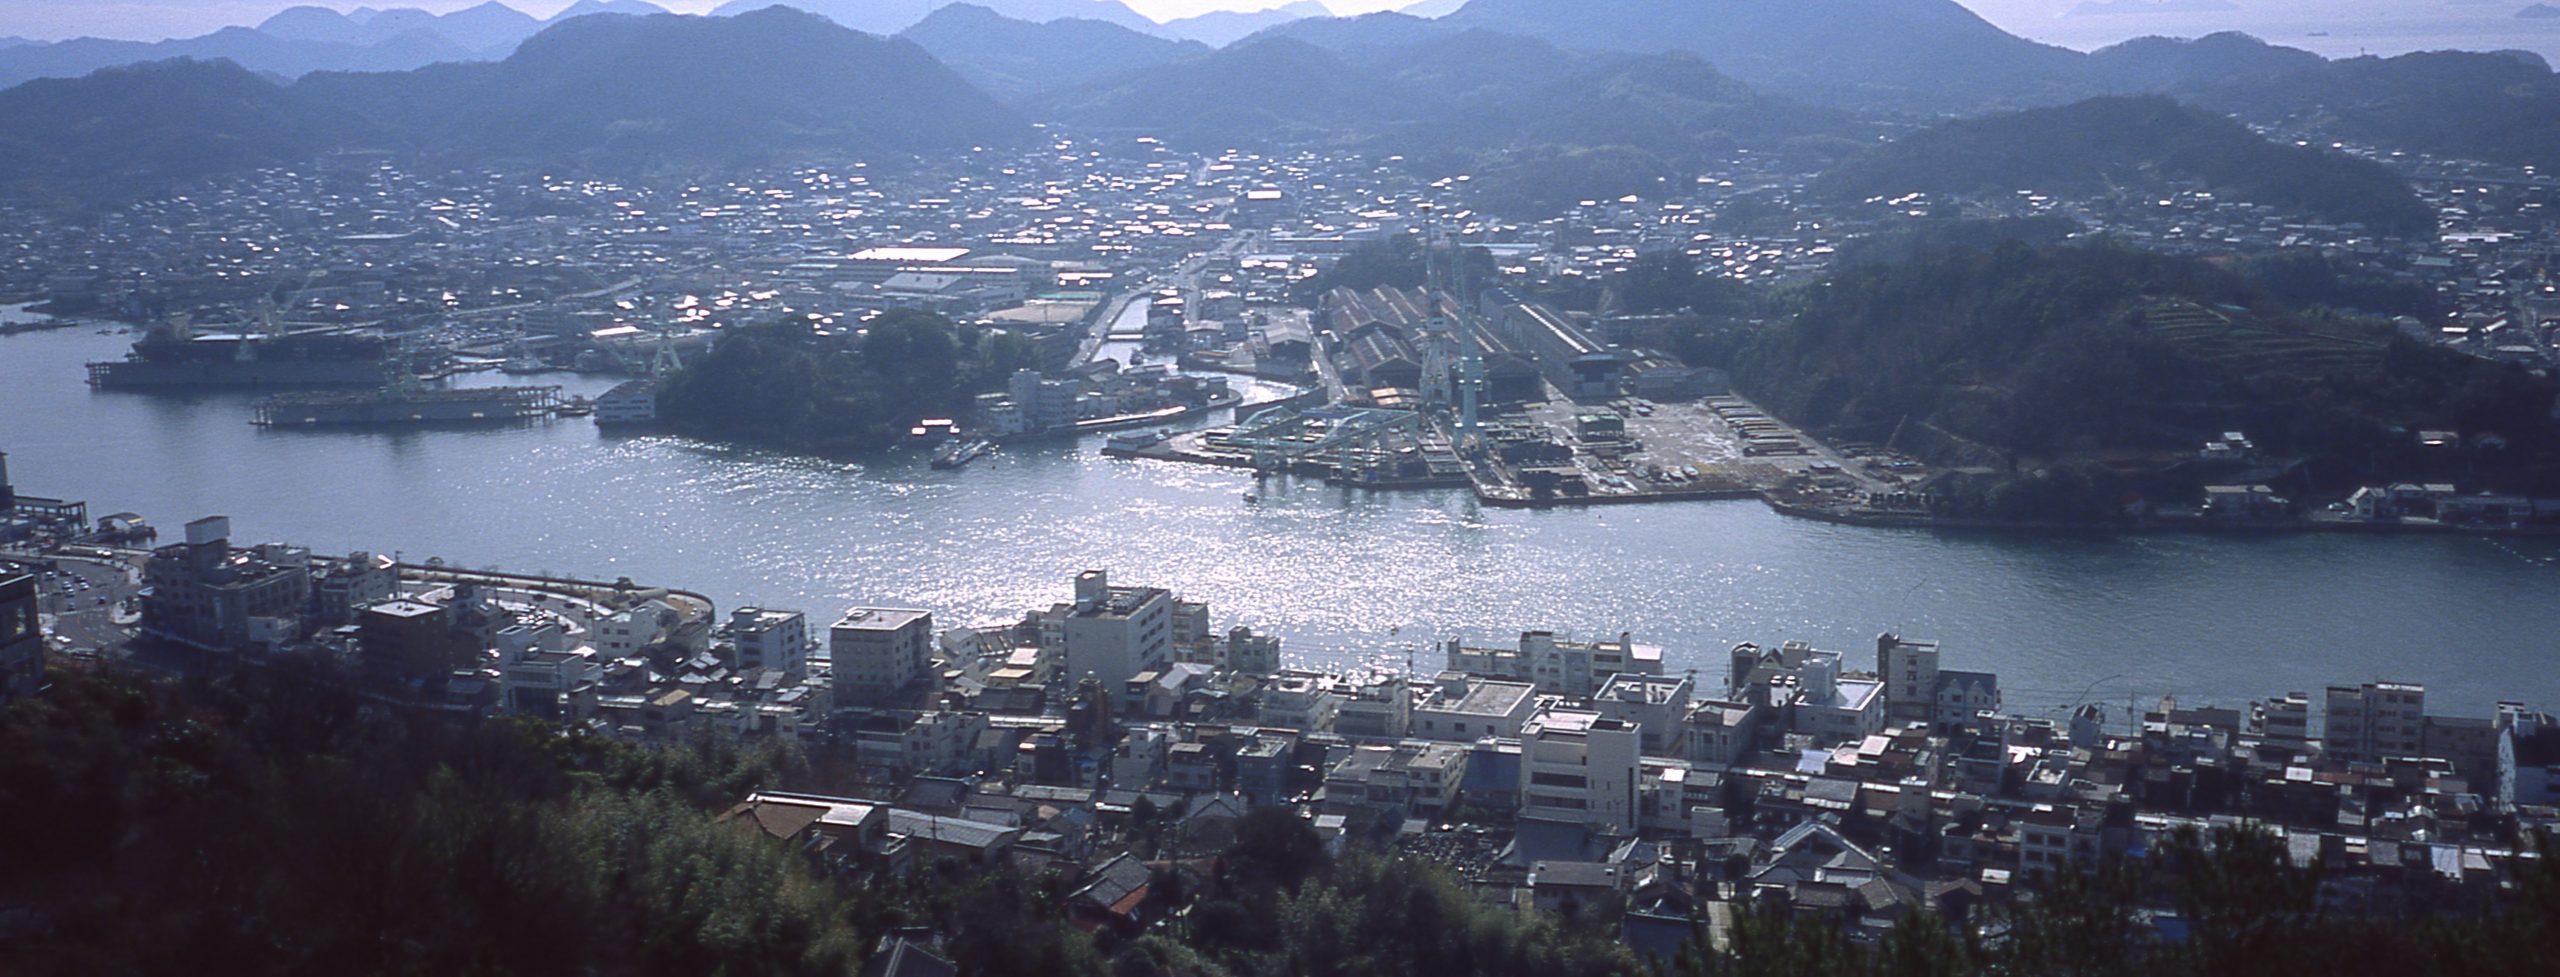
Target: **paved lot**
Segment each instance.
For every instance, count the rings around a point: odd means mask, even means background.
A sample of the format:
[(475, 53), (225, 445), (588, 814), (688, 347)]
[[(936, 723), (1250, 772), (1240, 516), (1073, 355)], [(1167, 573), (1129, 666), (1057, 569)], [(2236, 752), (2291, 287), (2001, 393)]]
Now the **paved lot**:
[(128, 564), (116, 561), (20, 555), (1, 557), (8, 565), (0, 573), (28, 572), (38, 576), (40, 617), (52, 639), (51, 653), (79, 659), (122, 656), (132, 635), (132, 601), (139, 588), (139, 573)]

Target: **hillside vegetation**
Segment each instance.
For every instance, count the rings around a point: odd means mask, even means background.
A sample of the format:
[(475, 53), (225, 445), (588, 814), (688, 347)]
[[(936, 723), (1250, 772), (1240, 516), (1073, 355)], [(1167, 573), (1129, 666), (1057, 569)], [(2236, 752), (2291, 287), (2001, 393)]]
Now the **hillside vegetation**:
[(2081, 195), (2118, 190), (2147, 195), (2173, 185), (2195, 184), (2232, 198), (2273, 206), (2333, 223), (2361, 223), (2389, 234), (2420, 235), (2434, 230), (2434, 213), (2403, 180), (2382, 165), (2324, 149), (2272, 143), (2231, 119), (2159, 96), (2097, 98), (2066, 106), (1947, 122), (1916, 132), (1843, 161), (1818, 180), (1817, 191), (1836, 199), (1893, 197), (1908, 193), (2005, 194), (2022, 190)]
[(26, 829), (0, 836), (0, 906), (11, 910), (6, 970), (15, 975), (304, 974), (849, 975), (863, 950), (839, 897), (809, 880), (796, 858), (714, 817), (750, 789), (780, 787), (805, 774), (806, 762), (778, 742), (750, 749), (717, 737), (663, 750), (624, 745), (531, 723), (461, 723), (370, 706), (343, 674), (320, 662), (290, 662), (224, 686), (167, 686), (127, 676), (57, 673), (49, 693), (0, 710), (0, 818)]
[[(2220, 431), (2245, 430), (2269, 454), (2322, 461), (2344, 474), (2389, 474), (2414, 468), (2412, 430), (2441, 429), (2506, 438), (2506, 479), (2517, 487), (2553, 490), (2551, 463), (2560, 453), (2552, 412), (2560, 387), (2548, 376), (2400, 338), (2379, 323), (2295, 314), (2242, 274), (2201, 261), (2090, 244), (2037, 248), (2013, 242), (1985, 250), (1946, 250), (1899, 262), (1851, 267), (1803, 294), (1801, 311), (1752, 337), (1732, 358), (1738, 385), (1778, 413), (1819, 432), (1880, 442), (1899, 434), (1944, 462), (2032, 470), (2038, 466), (2182, 456)], [(2096, 485), (2041, 517), (2099, 518), (2117, 500)]]
[(710, 353), (698, 357), (667, 381), (660, 398), (660, 418), (674, 429), (721, 440), (807, 450), (860, 451), (893, 445), (919, 418), (967, 418), (977, 394), (997, 389), (1016, 369), (1038, 366), (1037, 350), (1028, 338), (1008, 333), (965, 334), (943, 316), (914, 310), (895, 310), (871, 321), (861, 335), (822, 335), (801, 324), (765, 324), (726, 330)]
[(1030, 99), (1027, 112), (1084, 130), (1151, 134), (1187, 148), (1310, 146), (1406, 156), (1435, 175), (1469, 174), (1480, 205), (1515, 214), (1545, 213), (1579, 200), (1653, 191), (1667, 177), (1741, 149), (1822, 161), (1850, 150), (1866, 127), (1848, 116), (1756, 92), (1689, 53), (1580, 54), (1529, 38), (1486, 31), (1400, 30), (1360, 26), (1362, 21), (1304, 21), (1207, 55), (1050, 92)]
[(1096, 20), (1062, 20), (1040, 25), (1004, 16), (983, 6), (955, 2), (936, 11), (897, 36), (913, 42), (990, 94), (1010, 100), (1093, 81), (1107, 76), (1207, 55), (1212, 49), (1203, 44), (1156, 37), (1120, 25)]
[(2415, 53), (2388, 58), (2365, 57), (2329, 62), (2280, 76), (2181, 87), (2181, 97), (2255, 121), (2304, 127), (2336, 138), (2408, 152), (2552, 169), (2560, 168), (2560, 77), (2538, 56), (2513, 52), (2479, 53), (2446, 51)]

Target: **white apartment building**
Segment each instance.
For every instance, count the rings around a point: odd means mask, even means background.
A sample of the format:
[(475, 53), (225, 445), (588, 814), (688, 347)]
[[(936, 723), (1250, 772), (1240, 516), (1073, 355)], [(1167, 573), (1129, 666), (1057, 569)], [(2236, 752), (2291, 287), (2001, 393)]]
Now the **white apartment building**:
[(1441, 672), (1429, 696), (1411, 710), (1410, 736), (1423, 739), (1470, 742), (1486, 737), (1516, 738), (1536, 708), (1536, 687), (1524, 682), (1477, 678), (1459, 671)]
[(1765, 702), (1785, 715), (1786, 729), (1812, 737), (1821, 746), (1858, 741), (1883, 729), (1886, 721), (1884, 682), (1843, 673), (1841, 653), (1814, 649), (1804, 642), (1793, 641), (1771, 650), (1752, 644), (1738, 645), (1731, 653), (1728, 692), (1736, 700)]
[(829, 648), (837, 691), (852, 702), (883, 702), (910, 688), (932, 673), (933, 626), (930, 613), (919, 609), (854, 608), (830, 628)]
[(1522, 730), (1521, 818), (1580, 823), (1599, 829), (1631, 834), (1636, 830), (1640, 813), (1638, 798), (1640, 754), (1639, 732), (1633, 725), (1584, 709), (1550, 708), (1533, 717)]
[(1693, 684), (1687, 677), (1648, 676), (1622, 673), (1611, 677), (1593, 699), (1592, 707), (1604, 716), (1637, 726), (1640, 730), (1642, 747), (1647, 755), (1667, 755), (1677, 750), (1683, 735), (1682, 722), (1688, 712)]
[(1063, 667), (1058, 679), (1071, 689), (1088, 675), (1096, 677), (1105, 689), (1119, 689), (1140, 672), (1161, 671), (1173, 664), (1172, 618), (1174, 601), (1171, 594), (1163, 589), (1111, 587), (1104, 570), (1087, 570), (1075, 580), (1075, 600), (1058, 623)]
[(1622, 673), (1651, 676), (1663, 675), (1661, 646), (1635, 643), (1630, 634), (1622, 632), (1614, 641), (1581, 642), (1561, 639), (1552, 631), (1523, 631), (1516, 648), (1470, 648), (1453, 639), (1444, 645), (1447, 669), (1480, 676), (1530, 682), (1543, 692), (1580, 697), (1590, 697), (1613, 676)]
[(795, 677), (805, 676), (811, 643), (805, 614), (797, 611), (769, 610), (752, 606), (734, 609), (727, 625), (728, 636), (736, 651), (735, 666), (740, 669), (769, 668), (785, 672)]

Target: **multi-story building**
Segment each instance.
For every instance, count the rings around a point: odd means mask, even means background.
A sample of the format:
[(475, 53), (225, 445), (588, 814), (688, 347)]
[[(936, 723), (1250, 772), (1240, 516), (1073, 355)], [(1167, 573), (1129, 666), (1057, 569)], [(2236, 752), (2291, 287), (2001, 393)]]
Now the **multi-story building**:
[(921, 610), (873, 608), (853, 608), (830, 628), (830, 657), (838, 694), (855, 703), (882, 704), (913, 688), (931, 672), (933, 632), (931, 613)]
[(233, 651), (294, 639), (311, 601), (311, 562), (308, 550), (276, 544), (237, 550), (229, 546), (229, 519), (209, 516), (186, 525), (186, 542), (156, 549), (145, 566), (141, 628), (149, 634), (208, 651)]
[(1711, 768), (1729, 767), (1742, 763), (1756, 749), (1760, 731), (1770, 722), (1771, 710), (1764, 699), (1745, 698), (1737, 700), (1713, 699), (1696, 701), (1685, 717), (1680, 754), (1694, 765)]
[(1274, 674), (1263, 690), (1259, 711), (1260, 720), (1265, 725), (1308, 732), (1324, 732), (1333, 730), (1342, 702), (1337, 680), (1332, 676), (1314, 672), (1293, 671)]
[(684, 626), (683, 614), (665, 599), (649, 599), (607, 615), (594, 622), (592, 632), (595, 645), (605, 657), (615, 659), (637, 656), (653, 645), (673, 640)]
[(1172, 594), (1159, 588), (1110, 587), (1105, 570), (1090, 570), (1077, 575), (1075, 601), (1060, 623), (1063, 671), (1059, 678), (1071, 686), (1090, 674), (1107, 689), (1118, 689), (1141, 671), (1160, 671), (1172, 663)]
[(2310, 709), (2307, 693), (2293, 692), (2279, 698), (2271, 698), (2255, 704), (2252, 717), (2255, 730), (2260, 737), (2269, 742), (2300, 748), (2311, 742)]
[(1523, 631), (1516, 648), (1471, 648), (1454, 639), (1443, 645), (1448, 670), (1481, 676), (1529, 682), (1544, 692), (1589, 698), (1615, 674), (1663, 675), (1661, 647), (1633, 642), (1630, 634), (1622, 632), (1614, 641), (1585, 642), (1562, 640), (1552, 631)]
[(1997, 676), (1986, 672), (1941, 670), (1939, 642), (1906, 640), (1887, 632), (1877, 638), (1877, 675), (1883, 684), (1887, 719), (1925, 722), (1942, 729), (1967, 726), (1982, 712), (1996, 712), (2002, 707)]
[(312, 579), (313, 615), (316, 623), (324, 627), (351, 623), (361, 608), (397, 596), (398, 575), (395, 563), (389, 558), (360, 551), (315, 571)]
[(2419, 684), (2379, 682), (2359, 686), (2331, 686), (2327, 689), (2323, 734), (2323, 748), (2332, 756), (2343, 760), (2375, 762), (2391, 758), (2423, 755), (2424, 749), (2424, 687)]
[(1391, 745), (1373, 745), (1352, 750), (1326, 774), (1324, 808), (1330, 813), (1345, 813), (1357, 810), (1392, 811), (1408, 817), (1431, 817), (1455, 804), (1464, 779), (1468, 750), (1455, 743), (1407, 741)]
[(1517, 737), (1535, 709), (1537, 699), (1535, 686), (1522, 682), (1479, 678), (1457, 671), (1441, 672), (1429, 696), (1413, 708), (1410, 734), (1417, 738), (1469, 742), (1485, 737)]
[(1625, 834), (1634, 833), (1640, 814), (1638, 799), (1640, 748), (1638, 731), (1631, 725), (1584, 709), (1549, 708), (1531, 719), (1521, 732), (1522, 768), (1520, 811), (1521, 818), (1576, 823)]
[(1280, 669), (1282, 640), (1278, 635), (1257, 635), (1248, 627), (1240, 625), (1231, 629), (1223, 643), (1218, 645), (1211, 664), (1219, 668), (1251, 674), (1267, 674)]
[(603, 665), (592, 648), (571, 646), (566, 630), (556, 623), (510, 625), (496, 632), (494, 643), (499, 667), (501, 707), (509, 713), (569, 721), (583, 719), (582, 703), (591, 703), (603, 674)]
[(1784, 713), (1787, 730), (1812, 737), (1817, 744), (1830, 745), (1856, 741), (1882, 730), (1886, 717), (1882, 682), (1843, 672), (1841, 653), (1814, 649), (1804, 642), (1791, 641), (1774, 650), (1747, 643), (1732, 649), (1728, 688), (1730, 699), (1765, 702)]
[(1592, 700), (1593, 708), (1603, 715), (1639, 727), (1644, 751), (1650, 755), (1661, 755), (1672, 751), (1679, 745), (1683, 735), (1682, 720), (1687, 715), (1693, 685), (1690, 678), (1620, 674), (1611, 677)]
[(411, 600), (390, 600), (368, 606), (358, 613), (358, 648), (367, 669), (382, 677), (405, 681), (424, 681), (473, 666), (480, 647), (469, 634), (457, 628), (448, 606)]
[(1172, 638), (1178, 661), (1216, 665), (1218, 637), (1213, 633), (1208, 603), (1199, 601), (1179, 600), (1174, 602), (1171, 622)]
[(1348, 737), (1402, 739), (1410, 731), (1412, 717), (1412, 699), (1406, 679), (1400, 675), (1390, 675), (1352, 684), (1338, 709), (1334, 729), (1339, 734)]
[(733, 609), (726, 630), (726, 636), (735, 649), (734, 666), (742, 670), (762, 668), (773, 669), (795, 677), (806, 676), (807, 656), (811, 644), (805, 615), (801, 612), (750, 607)]
[(19, 575), (0, 579), (0, 705), (31, 696), (42, 687), (44, 673), (44, 638), (40, 628), (38, 590), (34, 576)]

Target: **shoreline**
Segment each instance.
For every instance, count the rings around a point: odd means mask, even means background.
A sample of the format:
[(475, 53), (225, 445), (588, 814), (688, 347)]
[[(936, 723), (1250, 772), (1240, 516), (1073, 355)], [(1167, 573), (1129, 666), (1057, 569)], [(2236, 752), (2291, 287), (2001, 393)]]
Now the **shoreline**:
[[(2166, 535), (2176, 534), (2233, 537), (2262, 537), (2325, 533), (2446, 536), (2560, 538), (2560, 525), (2481, 526), (2402, 521), (2384, 523), (2300, 518), (2281, 522), (2148, 521), (2110, 525), (1950, 517), (1922, 513), (1840, 508), (1784, 500), (1768, 489), (1749, 487), (1712, 487), (1629, 494), (1529, 497), (1492, 492), (1472, 478), (1432, 479), (1413, 482), (1362, 482), (1344, 479), (1322, 462), (1302, 461), (1271, 473), (1321, 479), (1328, 485), (1378, 491), (1464, 489), (1483, 506), (1512, 510), (1574, 509), (1651, 504), (1757, 501), (1782, 517), (1860, 528), (2072, 537)], [(1243, 471), (1260, 471), (1251, 459), (1193, 451), (1169, 439), (1135, 449), (1106, 446), (1100, 452), (1110, 458), (1164, 461)]]

